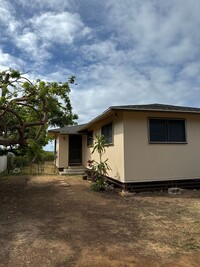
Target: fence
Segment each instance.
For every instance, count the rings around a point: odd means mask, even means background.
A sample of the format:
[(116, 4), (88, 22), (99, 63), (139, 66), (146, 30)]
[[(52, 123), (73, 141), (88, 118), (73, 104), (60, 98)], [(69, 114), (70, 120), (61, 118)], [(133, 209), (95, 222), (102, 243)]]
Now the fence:
[(6, 170), (7, 168), (7, 156), (1, 156), (0, 159), (0, 172), (2, 172)]

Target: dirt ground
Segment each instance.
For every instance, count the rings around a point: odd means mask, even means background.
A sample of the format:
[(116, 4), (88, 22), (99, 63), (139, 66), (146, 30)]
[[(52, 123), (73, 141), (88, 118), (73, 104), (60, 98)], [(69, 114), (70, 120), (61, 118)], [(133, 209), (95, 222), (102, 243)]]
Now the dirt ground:
[(184, 191), (180, 196), (170, 197), (165, 192), (159, 193), (141, 193), (128, 198), (121, 197), (116, 189), (98, 193), (90, 191), (90, 181), (83, 181), (80, 176), (65, 177), (56, 175), (30, 176), (21, 176), (0, 176), (0, 266), (18, 267), (25, 266), (45, 266), (106, 267), (110, 266), (123, 267), (140, 267), (144, 266), (151, 267), (168, 266), (177, 267), (200, 266), (200, 191)]

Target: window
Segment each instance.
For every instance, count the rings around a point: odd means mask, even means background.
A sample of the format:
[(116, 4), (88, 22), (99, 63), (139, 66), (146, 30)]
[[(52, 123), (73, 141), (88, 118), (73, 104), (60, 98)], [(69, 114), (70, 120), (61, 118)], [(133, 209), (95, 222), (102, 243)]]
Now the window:
[(106, 141), (107, 144), (112, 144), (113, 142), (112, 127), (112, 123), (110, 123), (102, 127), (101, 132), (101, 133), (104, 137)]
[(186, 142), (185, 125), (185, 120), (183, 119), (149, 119), (149, 140), (150, 142), (167, 143), (176, 143), (180, 142), (181, 143)]
[(87, 146), (91, 146), (93, 143), (93, 131), (89, 131), (87, 134)]

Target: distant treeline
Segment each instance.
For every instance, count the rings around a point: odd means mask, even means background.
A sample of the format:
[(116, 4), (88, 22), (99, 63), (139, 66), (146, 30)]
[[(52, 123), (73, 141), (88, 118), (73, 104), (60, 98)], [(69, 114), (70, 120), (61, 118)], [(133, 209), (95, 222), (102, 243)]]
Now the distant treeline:
[(43, 160), (46, 161), (53, 161), (54, 159), (54, 152), (50, 151), (43, 151), (44, 155), (43, 153)]

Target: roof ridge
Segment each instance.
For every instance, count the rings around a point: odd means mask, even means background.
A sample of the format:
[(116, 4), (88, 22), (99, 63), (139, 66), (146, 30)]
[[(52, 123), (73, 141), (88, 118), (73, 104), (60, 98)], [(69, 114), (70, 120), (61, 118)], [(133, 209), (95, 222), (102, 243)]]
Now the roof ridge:
[(113, 109), (125, 109), (123, 108), (128, 109), (129, 107), (129, 109), (133, 108), (134, 109), (139, 109), (139, 110), (143, 108), (145, 109), (146, 108), (152, 108), (156, 109), (156, 107), (160, 107), (165, 109), (163, 110), (167, 110), (165, 108), (169, 107), (173, 108), (177, 110), (177, 109), (181, 110), (185, 109), (183, 110), (189, 110), (187, 111), (191, 110), (195, 111), (200, 110), (200, 108), (194, 107), (183, 106), (177, 105), (167, 104), (154, 103), (150, 104), (146, 104), (132, 105), (110, 106), (111, 111)]

